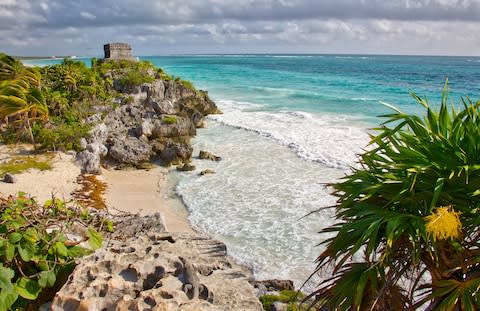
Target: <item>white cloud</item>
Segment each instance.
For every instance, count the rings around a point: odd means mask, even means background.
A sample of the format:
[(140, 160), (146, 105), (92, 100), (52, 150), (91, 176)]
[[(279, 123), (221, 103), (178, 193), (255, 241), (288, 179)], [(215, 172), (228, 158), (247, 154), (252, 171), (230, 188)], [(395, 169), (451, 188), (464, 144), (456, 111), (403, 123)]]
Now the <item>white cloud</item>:
[(95, 20), (96, 18), (97, 17), (93, 14), (88, 12), (83, 11), (79, 13), (81, 14), (80, 15), (84, 18), (90, 20)]
[[(173, 0), (144, 0), (140, 6), (136, 0), (92, 0), (76, 1), (54, 0), (0, 0), (0, 50), (16, 54), (99, 54), (103, 43), (110, 41), (130, 41), (138, 54), (205, 52), (266, 52), (349, 53), (441, 54), (480, 54), (480, 0), (287, 0), (183, 0), (181, 4)], [(57, 42), (70, 42), (67, 46)]]

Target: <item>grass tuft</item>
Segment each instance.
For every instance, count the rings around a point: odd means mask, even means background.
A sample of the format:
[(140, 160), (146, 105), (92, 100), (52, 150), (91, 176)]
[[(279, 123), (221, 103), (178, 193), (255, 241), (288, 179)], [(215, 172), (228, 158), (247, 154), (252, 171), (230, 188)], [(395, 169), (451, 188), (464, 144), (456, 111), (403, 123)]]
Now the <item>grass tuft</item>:
[(52, 169), (51, 162), (54, 156), (53, 154), (47, 154), (43, 155), (21, 156), (15, 156), (11, 158), (0, 164), (0, 178), (3, 178), (6, 173), (14, 174), (18, 174), (27, 171), (31, 169), (37, 169), (43, 171)]

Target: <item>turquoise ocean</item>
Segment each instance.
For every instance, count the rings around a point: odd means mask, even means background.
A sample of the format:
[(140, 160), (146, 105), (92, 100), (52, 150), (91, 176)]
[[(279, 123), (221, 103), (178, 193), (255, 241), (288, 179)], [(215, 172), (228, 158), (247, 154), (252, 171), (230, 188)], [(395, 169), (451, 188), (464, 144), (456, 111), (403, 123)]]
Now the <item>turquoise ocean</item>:
[[(222, 111), (222, 115), (208, 116), (206, 129), (200, 129), (194, 141), (195, 154), (204, 149), (219, 155), (224, 159), (218, 163), (193, 159), (198, 171), (205, 168), (215, 169), (216, 174), (201, 177), (194, 173), (174, 174), (177, 193), (184, 202), (193, 226), (226, 243), (229, 253), (238, 261), (252, 268), (257, 278), (284, 278), (294, 280), (297, 286), (301, 285), (313, 270), (315, 258), (324, 249), (320, 243), (327, 237), (317, 234), (321, 229), (334, 223), (333, 210), (325, 210), (305, 216), (318, 208), (333, 205), (336, 201), (325, 184), (338, 180), (357, 164), (358, 155), (368, 144), (368, 133), (383, 121), (377, 116), (390, 112), (382, 103), (392, 104), (405, 112), (422, 114), (422, 109), (409, 95), (409, 91), (427, 97), (432, 106), (438, 106), (445, 80), (448, 76), (451, 102), (459, 106), (461, 95), (476, 100), (480, 99), (480, 58), (467, 57), (337, 55), (189, 55), (183, 56), (139, 57), (153, 63), (173, 75), (192, 81), (198, 89), (206, 89)], [(55, 61), (28, 61), (33, 65), (49, 64)], [(316, 281), (329, 276), (326, 270)]]

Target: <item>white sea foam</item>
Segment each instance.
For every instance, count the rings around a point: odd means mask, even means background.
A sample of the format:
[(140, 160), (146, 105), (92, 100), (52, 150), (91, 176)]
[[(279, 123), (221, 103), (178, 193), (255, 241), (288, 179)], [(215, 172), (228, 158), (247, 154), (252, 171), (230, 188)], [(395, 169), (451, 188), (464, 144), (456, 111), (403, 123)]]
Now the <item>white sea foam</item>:
[(271, 139), (294, 150), (297, 155), (304, 159), (323, 164), (333, 168), (347, 169), (356, 162), (356, 156), (368, 142), (368, 136), (365, 129), (361, 127), (360, 121), (352, 117), (347, 117), (336, 115), (322, 115), (303, 112), (287, 111), (274, 112), (264, 111), (251, 111), (248, 104), (240, 105), (236, 102), (224, 100), (217, 101), (225, 114), (211, 116), (210, 118), (223, 124), (251, 131)]
[(324, 184), (333, 181), (343, 175), (343, 171), (326, 167), (312, 162), (302, 160), (282, 145), (251, 132), (214, 123), (210, 121), (206, 129), (200, 130), (194, 144), (196, 154), (201, 149), (210, 150), (222, 156), (223, 160), (219, 162), (213, 162), (195, 159), (194, 163), (199, 171), (208, 168), (215, 169), (216, 174), (197, 177), (195, 173), (178, 175), (179, 180), (177, 190), (188, 208), (191, 223), (199, 229), (226, 243), (230, 254), (239, 261), (251, 267), (258, 279), (275, 278), (293, 279), (298, 287), (314, 269), (314, 260), (323, 248), (315, 246), (325, 238), (316, 232), (333, 222), (332, 210), (323, 211), (308, 217), (301, 218), (320, 207), (333, 205), (335, 199), (327, 193), (331, 190), (325, 188)]
[[(216, 171), (214, 175), (198, 176), (193, 173), (179, 174), (177, 190), (189, 210), (189, 217), (192, 225), (226, 243), (230, 254), (239, 261), (251, 267), (258, 279), (275, 278), (293, 279), (299, 287), (313, 270), (315, 259), (323, 249), (318, 244), (327, 237), (317, 232), (334, 222), (333, 211), (328, 209), (303, 218), (307, 214), (321, 207), (330, 206), (335, 203), (335, 198), (329, 194), (332, 190), (325, 187), (325, 183), (333, 182), (348, 172), (348, 167), (356, 162), (356, 155), (367, 142), (367, 135), (362, 127), (353, 125), (359, 121), (349, 117), (315, 114), (299, 111), (267, 112), (259, 105), (225, 101), (217, 101), (224, 114), (211, 117), (205, 129), (200, 130), (194, 142), (195, 153), (203, 149), (215, 152), (224, 158), (221, 162), (213, 162), (195, 159), (194, 163), (199, 171), (210, 167)], [(307, 286), (307, 290), (312, 288), (315, 282), (329, 276), (319, 276)]]

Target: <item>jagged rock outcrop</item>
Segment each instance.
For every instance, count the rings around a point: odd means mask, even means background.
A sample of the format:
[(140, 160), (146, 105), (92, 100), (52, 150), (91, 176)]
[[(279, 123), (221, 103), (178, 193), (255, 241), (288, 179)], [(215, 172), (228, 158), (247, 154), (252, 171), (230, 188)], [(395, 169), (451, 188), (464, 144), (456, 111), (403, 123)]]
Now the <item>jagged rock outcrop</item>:
[(188, 163), (186, 163), (182, 165), (177, 167), (177, 170), (180, 171), (185, 172), (189, 171), (193, 171), (197, 168), (192, 164)]
[(202, 159), (214, 161), (221, 161), (222, 159), (221, 157), (214, 154), (210, 152), (202, 150), (200, 150), (199, 155), (199, 159)]
[[(107, 157), (114, 164), (127, 164), (136, 166), (155, 157), (160, 158), (165, 165), (187, 163), (191, 160), (193, 149), (190, 144), (191, 137), (196, 136), (196, 127), (202, 127), (205, 115), (215, 113), (221, 113), (215, 104), (208, 96), (207, 92), (194, 90), (184, 86), (181, 82), (172, 80), (166, 81), (157, 77), (153, 82), (135, 86), (120, 83), (122, 71), (107, 72), (106, 77), (113, 81), (113, 88), (120, 93), (122, 98), (126, 98), (130, 100), (115, 100), (120, 106), (108, 113), (102, 122), (96, 124), (92, 131), (91, 135), (83, 144), (86, 149), (78, 154), (77, 159), (85, 173), (101, 174), (100, 160)], [(90, 144), (94, 147), (89, 149)]]
[(249, 271), (233, 263), (226, 255), (226, 247), (223, 243), (201, 236), (182, 233), (175, 234), (164, 232), (159, 216), (151, 216), (153, 220), (139, 218), (137, 222), (131, 220), (127, 225), (120, 224), (122, 236), (114, 235), (107, 245), (90, 256), (82, 259), (64, 286), (57, 294), (51, 306), (51, 310), (171, 310), (256, 310), (261, 311), (262, 307), (249, 282), (251, 275)]

